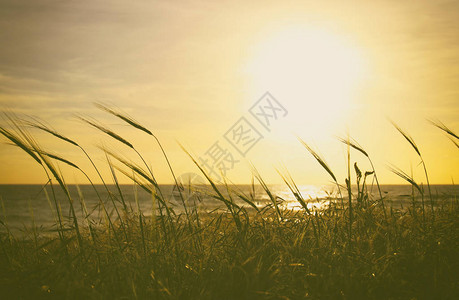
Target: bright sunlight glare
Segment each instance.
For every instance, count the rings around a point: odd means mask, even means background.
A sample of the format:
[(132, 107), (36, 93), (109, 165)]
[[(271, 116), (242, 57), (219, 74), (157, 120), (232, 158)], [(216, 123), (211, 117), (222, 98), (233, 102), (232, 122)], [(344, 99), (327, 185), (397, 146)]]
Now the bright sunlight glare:
[[(344, 116), (353, 105), (352, 98), (354, 92), (363, 78), (366, 71), (366, 65), (360, 50), (348, 39), (324, 30), (298, 27), (280, 31), (260, 42), (254, 51), (251, 63), (249, 63), (248, 74), (256, 90), (267, 90), (287, 101), (295, 123), (302, 126), (315, 123), (325, 114), (327, 115), (327, 126)], [(321, 123), (322, 131), (328, 128)]]

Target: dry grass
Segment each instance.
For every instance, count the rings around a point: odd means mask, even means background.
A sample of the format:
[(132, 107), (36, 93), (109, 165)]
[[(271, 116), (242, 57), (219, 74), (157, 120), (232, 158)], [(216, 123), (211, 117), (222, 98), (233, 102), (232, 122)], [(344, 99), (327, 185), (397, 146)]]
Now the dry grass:
[[(226, 211), (202, 213), (190, 207), (179, 213), (170, 206), (147, 163), (131, 142), (95, 121), (82, 117), (84, 122), (124, 144), (137, 156), (141, 158), (145, 167), (104, 148), (113, 183), (103, 178), (88, 154), (79, 144), (38, 121), (23, 124), (10, 114), (10, 128), (0, 126), (0, 133), (41, 165), (48, 178), (43, 191), (51, 190), (49, 201), (56, 217), (57, 236), (42, 235), (36, 229), (32, 238), (17, 237), (9, 230), (6, 211), (0, 224), (5, 229), (0, 235), (0, 292), (3, 299), (207, 299), (453, 299), (459, 297), (459, 263), (457, 259), (459, 231), (458, 203), (456, 198), (437, 203), (428, 211), (414, 200), (411, 207), (401, 211), (386, 207), (381, 192), (375, 199), (368, 191), (367, 177), (377, 179), (369, 154), (353, 140), (342, 139), (348, 146), (348, 174), (343, 187), (325, 160), (305, 142), (301, 142), (338, 186), (339, 197), (329, 199), (330, 205), (322, 211), (311, 210), (292, 177), (287, 174), (279, 174), (303, 209), (289, 210), (283, 208), (281, 199), (274, 194), (254, 168), (254, 175), (271, 202), (262, 208), (254, 204), (254, 196), (232, 191), (230, 184), (218, 184), (190, 156), (209, 183), (209, 196), (225, 205)], [(75, 214), (71, 197), (64, 179), (55, 164), (63, 163), (79, 169), (77, 165), (59, 155), (43, 150), (27, 131), (25, 125), (41, 130), (81, 149), (92, 164), (103, 183), (105, 194), (97, 193), (104, 222), (97, 224), (91, 217), (81, 192), (79, 200), (84, 216), (79, 219)], [(131, 178), (133, 184), (147, 191), (155, 205), (150, 219), (145, 217), (137, 197), (129, 200), (118, 184), (118, 174)], [(152, 132), (129, 117), (103, 105), (97, 105), (103, 110), (153, 137), (161, 149), (175, 179), (172, 168), (159, 141)], [(350, 149), (358, 151), (370, 161), (372, 170), (364, 171), (350, 161)], [(408, 182), (423, 196), (422, 186), (400, 169), (393, 167), (393, 172)], [(61, 201), (68, 201), (72, 210), (70, 222), (64, 222), (60, 208)], [(398, 130), (414, 149), (423, 162), (420, 149), (408, 134), (396, 126)], [(341, 188), (346, 188), (349, 203), (344, 205)], [(55, 188), (63, 189), (66, 199), (56, 197)], [(435, 125), (455, 138), (446, 127), (439, 123)], [(134, 208), (127, 204), (133, 201), (138, 205)]]

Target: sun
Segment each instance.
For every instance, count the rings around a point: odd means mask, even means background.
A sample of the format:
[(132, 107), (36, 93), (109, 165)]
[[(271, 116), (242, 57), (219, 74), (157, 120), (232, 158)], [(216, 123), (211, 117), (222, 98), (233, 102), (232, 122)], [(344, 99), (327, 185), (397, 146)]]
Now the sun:
[(319, 121), (320, 116), (328, 116), (327, 124), (329, 125), (344, 115), (352, 106), (353, 94), (365, 76), (366, 66), (362, 51), (346, 38), (325, 30), (314, 28), (298, 26), (282, 30), (265, 38), (259, 42), (252, 54), (247, 70), (252, 87), (259, 93), (264, 90), (268, 90), (282, 101), (287, 102), (289, 111), (300, 125)]

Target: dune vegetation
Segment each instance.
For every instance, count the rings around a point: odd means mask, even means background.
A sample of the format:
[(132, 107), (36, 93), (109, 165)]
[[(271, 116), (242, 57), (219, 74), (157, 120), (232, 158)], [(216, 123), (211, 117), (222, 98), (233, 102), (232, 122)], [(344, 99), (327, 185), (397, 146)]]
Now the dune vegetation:
[[(348, 174), (343, 183), (321, 156), (304, 141), (300, 141), (336, 184), (336, 197), (331, 197), (323, 210), (311, 210), (297, 185), (289, 175), (280, 175), (301, 207), (298, 211), (286, 209), (264, 181), (261, 175), (254, 171), (255, 183), (263, 188), (270, 202), (262, 207), (256, 205), (254, 195), (239, 192), (230, 185), (215, 182), (190, 155), (208, 182), (211, 197), (226, 206), (224, 211), (202, 212), (193, 207), (178, 188), (185, 209), (179, 213), (171, 207), (146, 160), (130, 141), (93, 119), (81, 116), (81, 121), (130, 148), (141, 165), (101, 146), (112, 176), (105, 179), (87, 151), (76, 141), (65, 136), (39, 120), (28, 121), (11, 114), (4, 114), (8, 124), (0, 128), (0, 132), (6, 141), (18, 147), (41, 166), (48, 179), (44, 186), (55, 221), (55, 234), (45, 234), (33, 229), (30, 235), (20, 236), (9, 230), (6, 211), (0, 222), (0, 294), (2, 299), (296, 299), (457, 299), (459, 295), (459, 204), (457, 198), (437, 200), (430, 187), (427, 168), (420, 149), (409, 135), (395, 124), (396, 128), (416, 152), (425, 171), (425, 185), (418, 182), (408, 174), (394, 166), (392, 171), (412, 186), (412, 205), (403, 209), (392, 208), (383, 195), (369, 154), (352, 139), (342, 139), (348, 150)], [(32, 135), (33, 130), (43, 131), (79, 149), (91, 164), (104, 188), (103, 194), (94, 187), (99, 199), (98, 209), (102, 212), (102, 223), (92, 219), (83, 197), (73, 198), (58, 165), (65, 164), (84, 174), (91, 185), (95, 180), (76, 164), (59, 155), (42, 148)], [(127, 176), (135, 185), (151, 194), (154, 210), (148, 214), (142, 211), (138, 202), (133, 208), (119, 186), (119, 175)], [(104, 105), (98, 104), (99, 108), (142, 132), (160, 147), (176, 185), (180, 185), (165, 151), (154, 133), (130, 117)], [(357, 151), (369, 160), (372, 169), (365, 171), (350, 160), (350, 151)], [(432, 122), (458, 146), (459, 137), (442, 123)], [(70, 206), (70, 217), (64, 217), (60, 207), (64, 201)], [(57, 188), (67, 196), (62, 199), (56, 196)], [(369, 193), (369, 186), (374, 186), (378, 193)]]

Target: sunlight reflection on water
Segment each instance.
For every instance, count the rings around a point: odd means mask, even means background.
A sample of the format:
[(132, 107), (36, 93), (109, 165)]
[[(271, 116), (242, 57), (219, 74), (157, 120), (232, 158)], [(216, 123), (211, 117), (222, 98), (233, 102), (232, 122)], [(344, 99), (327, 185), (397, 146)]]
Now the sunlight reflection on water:
[[(18, 229), (31, 226), (32, 222), (30, 210), (33, 211), (35, 225), (48, 227), (54, 224), (54, 212), (50, 207), (49, 203), (40, 185), (0, 185), (0, 196), (3, 202), (4, 210), (1, 215), (2, 221), (6, 221), (10, 227)], [(310, 211), (321, 211), (328, 207), (331, 201), (335, 203), (340, 207), (341, 203), (338, 199), (336, 186), (330, 185), (317, 186), (313, 185), (302, 185), (297, 187)], [(231, 197), (236, 205), (250, 207), (241, 197), (261, 208), (274, 203), (261, 186), (241, 185), (235, 185), (230, 188)], [(223, 212), (226, 208), (223, 202), (215, 198), (215, 193), (209, 185), (200, 188), (199, 193), (195, 194), (196, 189), (184, 190), (193, 196), (185, 200), (187, 207), (208, 212), (215, 210)], [(412, 205), (411, 187), (406, 185), (382, 185), (382, 193), (388, 207), (393, 207), (399, 209), (405, 209)], [(146, 216), (154, 214), (152, 196), (137, 187), (137, 193), (132, 185), (122, 185), (121, 189), (129, 207), (137, 211), (135, 196), (137, 194), (141, 212)], [(302, 206), (296, 199), (293, 193), (284, 185), (268, 185), (273, 197), (279, 207), (297, 211), (301, 210)], [(91, 217), (98, 221), (102, 216), (101, 210), (97, 208), (99, 200), (93, 188), (87, 185), (80, 186), (88, 210), (92, 212)], [(441, 199), (454, 201), (459, 193), (459, 187), (452, 185), (432, 185), (432, 192), (436, 200)], [(176, 196), (172, 197), (173, 185), (161, 185), (162, 193), (178, 215), (184, 212), (183, 206)], [(67, 221), (70, 214), (68, 202), (64, 194), (56, 186), (55, 190), (56, 196), (60, 200), (63, 214)], [(77, 217), (82, 217), (80, 199), (75, 186), (68, 186), (74, 202)], [(108, 209), (113, 213), (113, 207), (103, 186), (96, 186), (98, 191), (105, 201)], [(218, 188), (225, 198), (229, 199), (226, 187), (218, 185)], [(379, 194), (375, 186), (370, 199), (379, 200)], [(420, 205), (421, 200), (418, 194), (414, 201)], [(117, 190), (112, 186), (108, 186), (113, 191)], [(345, 200), (347, 194), (342, 190)], [(118, 198), (117, 206), (121, 205)], [(0, 230), (4, 230), (4, 225)]]

